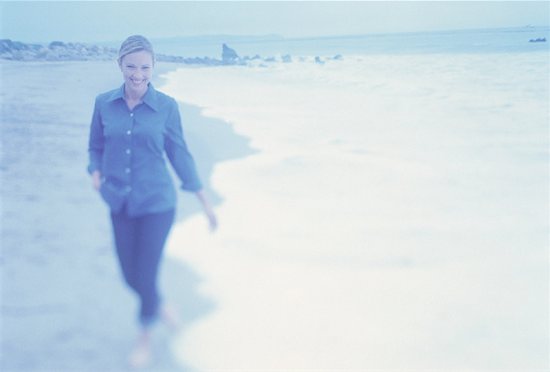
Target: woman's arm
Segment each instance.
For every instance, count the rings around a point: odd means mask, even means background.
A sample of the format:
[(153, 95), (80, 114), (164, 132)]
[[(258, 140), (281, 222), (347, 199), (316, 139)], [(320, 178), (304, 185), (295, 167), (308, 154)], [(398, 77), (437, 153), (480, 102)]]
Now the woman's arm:
[(210, 231), (214, 231), (217, 227), (218, 223), (212, 207), (205, 195), (199, 178), (194, 160), (187, 147), (184, 137), (179, 110), (177, 102), (173, 100), (170, 114), (166, 124), (165, 143), (165, 149), (167, 156), (178, 176), (182, 182), (181, 188), (186, 191), (194, 192), (201, 204), (209, 222)]
[(194, 160), (188, 148), (184, 138), (183, 130), (178, 106), (175, 100), (172, 100), (172, 104), (170, 113), (166, 123), (165, 139), (164, 146), (167, 156), (176, 173), (181, 181), (181, 189), (190, 192), (196, 192), (202, 189), (202, 184), (199, 178)]
[(201, 189), (195, 193), (202, 206), (205, 213), (209, 221), (209, 226), (211, 231), (217, 230), (216, 229), (218, 225), (217, 220), (217, 219), (211, 206), (209, 202), (204, 194), (204, 191)]

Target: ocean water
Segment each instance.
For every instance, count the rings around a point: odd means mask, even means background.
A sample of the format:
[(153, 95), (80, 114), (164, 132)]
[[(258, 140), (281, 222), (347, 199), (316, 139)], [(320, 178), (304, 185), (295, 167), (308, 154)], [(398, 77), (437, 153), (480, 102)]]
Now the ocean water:
[[(221, 55), (221, 44), (226, 43), (241, 56), (258, 56), (267, 57), (284, 55), (301, 56), (327, 56), (357, 54), (411, 54), (434, 53), (498, 53), (548, 51), (550, 32), (549, 28), (525, 26), (527, 27), (432, 32), (398, 33), (301, 38), (285, 38), (274, 35), (252, 37), (240, 36), (211, 36), (164, 39), (154, 40), (156, 50), (160, 53), (189, 57), (206, 56), (219, 59)], [(529, 43), (530, 39), (545, 38), (549, 41), (545, 43)]]
[(161, 89), (181, 101), (201, 107), (203, 115), (223, 119), (257, 151), (253, 155), (216, 164), (211, 185), (225, 199), (218, 209), (220, 231), (209, 235), (203, 215), (190, 218), (175, 228), (168, 244), (168, 254), (189, 264), (204, 278), (199, 291), (216, 302), (216, 309), (187, 330), (173, 347), (180, 359), (198, 370), (286, 370), (303, 368), (333, 370), (381, 368), (420, 369), (542, 369), (549, 367), (548, 317), (549, 93), (550, 65), (546, 46), (510, 42), (545, 35), (521, 29), (509, 34), (503, 31), (486, 35), (491, 41), (509, 35), (498, 48), (480, 42), (478, 46), (446, 48), (452, 38), (445, 34), (434, 35), (413, 53), (391, 46), (379, 52), (341, 51), (323, 46), (327, 55), (341, 53), (344, 59), (314, 63), (316, 43), (292, 53), (309, 57), (289, 63), (199, 68), (184, 67), (167, 74)]

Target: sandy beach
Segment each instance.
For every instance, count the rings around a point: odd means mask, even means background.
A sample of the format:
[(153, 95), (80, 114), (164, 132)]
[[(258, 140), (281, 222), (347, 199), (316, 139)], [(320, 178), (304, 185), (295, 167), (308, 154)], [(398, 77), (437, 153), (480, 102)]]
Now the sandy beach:
[[(287, 64), (197, 68), (159, 63), (155, 85), (180, 101), (186, 137), (221, 223), (218, 232), (211, 234), (193, 196), (179, 192), (178, 221), (169, 238), (162, 282), (165, 295), (182, 311), (185, 328), (176, 336), (159, 327), (155, 340), (155, 359), (150, 371), (429, 370), (544, 370), (548, 368), (548, 84), (539, 77), (549, 73), (546, 53), (348, 56), (317, 65), (311, 58)], [(116, 64), (108, 62), (2, 63), (2, 371), (122, 371), (136, 331), (134, 322), (135, 300), (124, 287), (113, 256), (108, 213), (86, 175), (88, 127), (95, 95), (121, 84)]]
[[(3, 61), (1, 65), (2, 97), (2, 264), (1, 370), (7, 371), (126, 371), (126, 358), (136, 334), (135, 321), (136, 301), (124, 286), (113, 254), (110, 225), (107, 208), (92, 188), (86, 171), (88, 131), (95, 96), (101, 92), (118, 87), (122, 82), (118, 68), (114, 62), (15, 63)], [(198, 107), (180, 105), (188, 142), (197, 160), (199, 170), (214, 205), (221, 199), (207, 187), (214, 163), (222, 158), (245, 156), (249, 151), (246, 139), (235, 135), (229, 126), (218, 120), (201, 118)], [(181, 310), (185, 328), (215, 307), (213, 300), (197, 293), (196, 286), (201, 279), (193, 269), (178, 261), (166, 259), (162, 280), (165, 296)], [(175, 359), (171, 351), (171, 334), (159, 326), (154, 345), (156, 355), (150, 371), (191, 370)], [(180, 221), (197, 212), (200, 207), (193, 196), (179, 193), (178, 217)], [(159, 76), (177, 65), (159, 63), (156, 69), (155, 85), (162, 85)], [(200, 130), (205, 127), (209, 128), (205, 133), (217, 132), (224, 137), (204, 136)], [(233, 138), (235, 146), (222, 147), (220, 141), (228, 142)]]
[[(550, 372), (550, 1), (0, 1), (0, 372), (320, 372)], [(152, 284), (160, 240), (171, 212), (150, 216), (149, 211), (163, 212), (175, 200), (161, 159), (172, 176), (177, 196), (175, 220), (165, 241), (155, 296)], [(173, 99), (178, 103), (185, 141), (196, 164), (202, 190), (172, 120), (177, 117)], [(108, 103), (107, 93), (124, 84), (129, 114)], [(127, 222), (112, 216), (104, 198), (115, 208), (128, 196), (127, 214), (147, 217)], [(146, 327), (158, 298), (163, 306), (151, 335)], [(146, 81), (171, 98), (143, 94)], [(93, 113), (92, 158), (89, 162), (89, 136)], [(142, 302), (127, 285), (139, 291)], [(115, 249), (112, 220), (117, 232)], [(174, 309), (182, 322), (170, 315)]]

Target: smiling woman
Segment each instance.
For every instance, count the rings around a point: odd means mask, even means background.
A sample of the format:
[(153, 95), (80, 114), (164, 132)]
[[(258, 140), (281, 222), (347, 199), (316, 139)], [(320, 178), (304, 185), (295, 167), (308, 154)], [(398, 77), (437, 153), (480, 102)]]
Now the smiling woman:
[(119, 54), (118, 62), (122, 72), (125, 84), (125, 97), (130, 110), (139, 104), (141, 99), (145, 95), (150, 80), (152, 76), (152, 72), (154, 63), (154, 52), (152, 46), (146, 38), (136, 35), (128, 38), (121, 46)]
[(152, 68), (153, 62), (151, 54), (146, 51), (138, 51), (130, 54), (124, 57), (123, 61), (119, 61), (125, 84), (125, 98), (129, 109), (132, 110), (141, 102), (141, 99), (146, 93), (149, 81), (152, 75)]
[(216, 226), (216, 218), (203, 192), (193, 159), (184, 140), (178, 105), (174, 99), (154, 89), (150, 82), (154, 63), (153, 47), (145, 37), (136, 35), (129, 38), (121, 45), (118, 62), (125, 82), (122, 87), (99, 95), (96, 99), (90, 132), (89, 145), (90, 162), (88, 168), (93, 185), (110, 208), (116, 251), (124, 279), (140, 301), (139, 320), (141, 328), (136, 346), (130, 357), (130, 362), (135, 368), (147, 364), (150, 358), (150, 342), (151, 328), (160, 317), (171, 326), (179, 324), (174, 312), (163, 304), (157, 286), (158, 271), (165, 242), (174, 220), (176, 200), (176, 194), (164, 160), (166, 155), (181, 180), (183, 190), (194, 192), (202, 204), (213, 230)]

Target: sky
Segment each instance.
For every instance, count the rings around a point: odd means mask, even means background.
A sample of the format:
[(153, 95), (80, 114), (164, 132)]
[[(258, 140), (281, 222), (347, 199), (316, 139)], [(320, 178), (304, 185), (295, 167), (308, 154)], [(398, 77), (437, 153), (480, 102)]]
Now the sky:
[(501, 1), (476, 2), (472, 1), (451, 2), (447, 1), (357, 1), (353, 2), (281, 1), (223, 1), (219, 2), (177, 1), (160, 2), (132, 1), (113, 2), (107, 1), (72, 2), (41, 1), (37, 2), (12, 2), (0, 1), (1, 22), (0, 27), (0, 37), (25, 42), (73, 41), (94, 42), (121, 40), (132, 34), (142, 34), (152, 38), (204, 35), (260, 35), (275, 34), (287, 37), (329, 36), (395, 32), (407, 32), (480, 28), (512, 27), (529, 25), (546, 26), (550, 24), (550, 6), (548, 1), (525, 2)]

